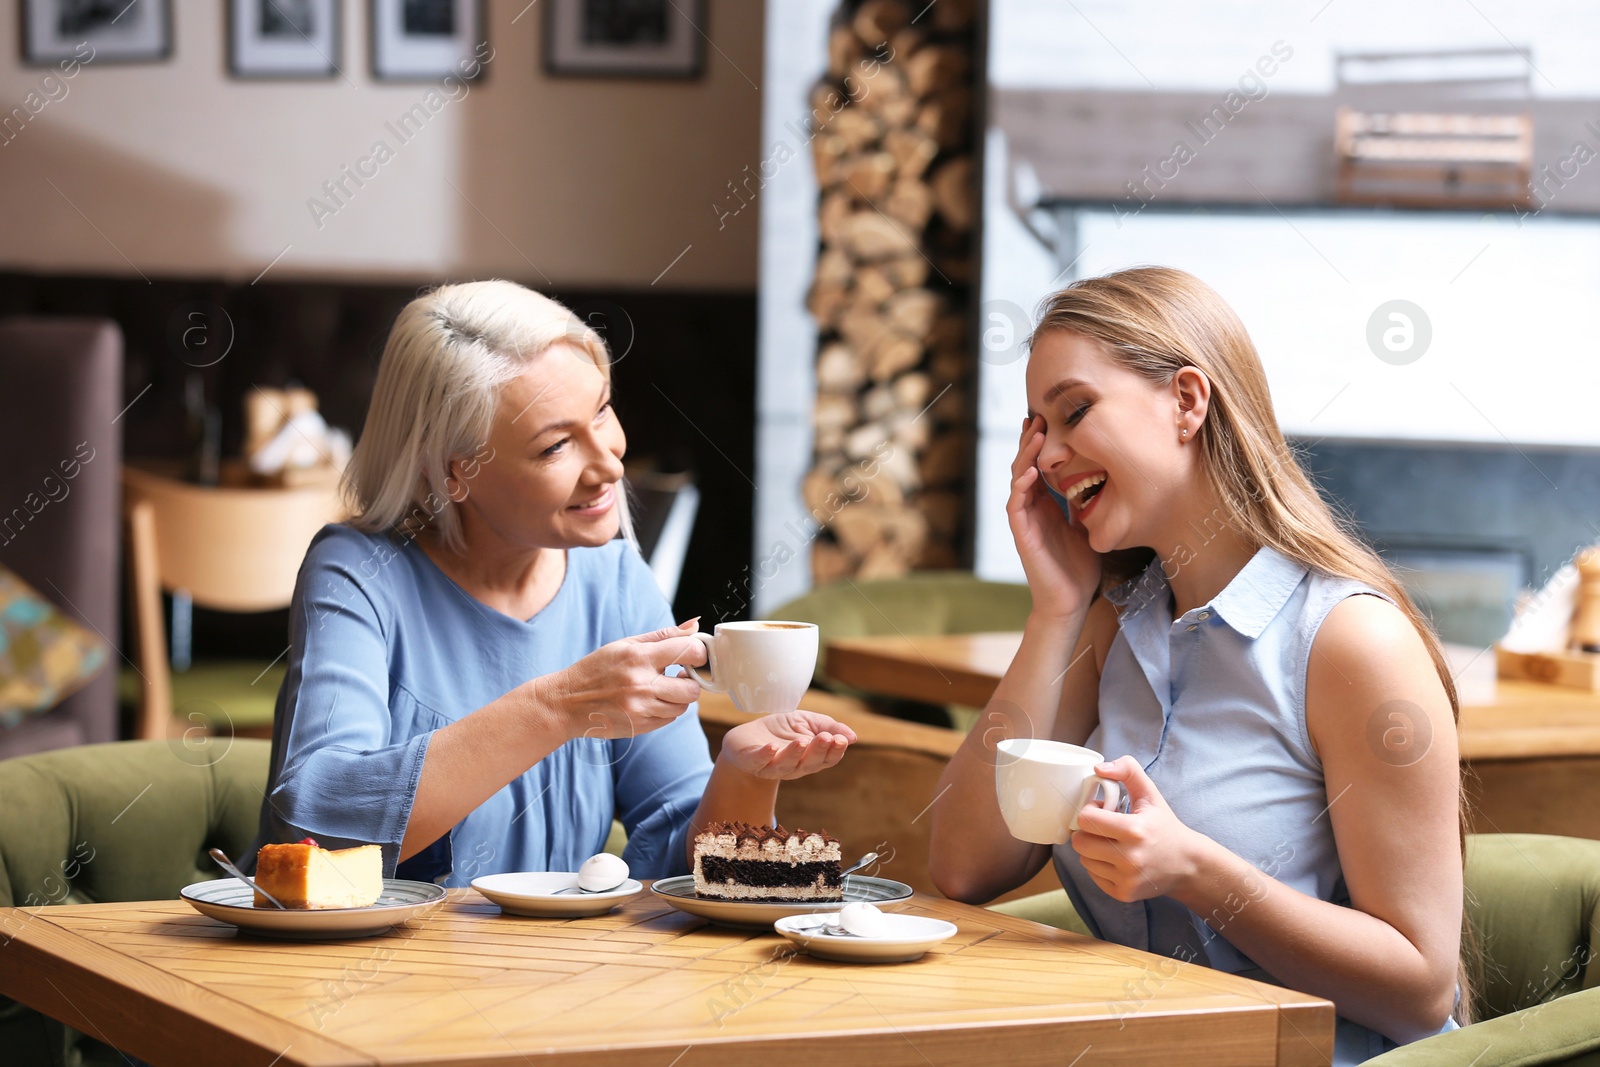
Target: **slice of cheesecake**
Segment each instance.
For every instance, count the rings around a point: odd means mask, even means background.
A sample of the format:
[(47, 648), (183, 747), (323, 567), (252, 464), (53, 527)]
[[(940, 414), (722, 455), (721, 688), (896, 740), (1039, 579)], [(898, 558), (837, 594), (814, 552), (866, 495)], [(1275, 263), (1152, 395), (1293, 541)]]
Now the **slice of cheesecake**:
[[(290, 909), (324, 909), (365, 907), (376, 903), (383, 889), (381, 849), (375, 844), (331, 851), (320, 848), (312, 838), (293, 844), (267, 844), (259, 850), (255, 878), (258, 886)], [(272, 907), (270, 902), (257, 893), (254, 902), (256, 907)]]

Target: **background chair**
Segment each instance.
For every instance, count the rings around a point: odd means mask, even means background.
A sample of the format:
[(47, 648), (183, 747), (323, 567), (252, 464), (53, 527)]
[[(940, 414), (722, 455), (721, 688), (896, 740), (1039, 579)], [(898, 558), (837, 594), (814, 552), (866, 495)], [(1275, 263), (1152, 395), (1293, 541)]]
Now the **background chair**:
[[(217, 738), (198, 748), (178, 743), (139, 742), (82, 746), (0, 761), (0, 906), (17, 907), (175, 898), (182, 886), (218, 875), (205, 850), (217, 846), (236, 858), (248, 849), (256, 833), (271, 748), (267, 741)], [(72, 1030), (16, 1003), (0, 997), (0, 1061), (25, 1067), (128, 1062), (104, 1046), (82, 1040)], [(0, 942), (8, 941), (35, 916), (26, 911), (8, 914), (0, 925)]]
[[(1487, 834), (1468, 836), (1466, 860), (1467, 913), (1480, 941), (1485, 970), (1476, 993), (1478, 1022), (1461, 1030), (1415, 1042), (1368, 1061), (1371, 1067), (1441, 1067), (1471, 1063), (1476, 1067), (1555, 1065), (1600, 1067), (1600, 894), (1600, 841), (1546, 835)], [(1088, 930), (1061, 889), (999, 905), (994, 910), (1086, 934)]]
[(184, 482), (155, 471), (125, 467), (123, 485), (128, 526), (130, 594), (137, 649), (138, 736), (149, 740), (167, 736), (175, 711), (188, 722), (215, 731), (270, 736), (276, 696), (287, 669), (280, 654), (277, 660), (196, 662), (180, 673), (170, 669), (160, 593), (182, 590), (196, 605), (222, 611), (259, 612), (288, 607), (306, 550), (319, 529), (343, 516), (337, 489), (319, 486), (285, 489), (209, 487)]
[(1477, 999), (1478, 1024), (1414, 1043), (1369, 1061), (1383, 1067), (1418, 1067), (1475, 1062), (1476, 1067), (1558, 1064), (1600, 1067), (1600, 901), (1600, 841), (1545, 835), (1470, 835), (1467, 846), (1468, 913), (1480, 939), (1485, 969)]
[[(116, 423), (123, 404), (123, 343), (121, 331), (109, 319), (14, 317), (0, 321), (0, 457), (0, 561), (68, 616), (98, 633), (114, 648), (118, 646), (118, 476), (121, 463), (121, 427)], [(0, 732), (0, 759), (66, 746), (115, 740), (118, 734), (115, 672), (108, 669), (54, 708)], [(62, 462), (77, 464), (74, 478), (63, 478)]]
[[(838, 582), (819, 587), (777, 608), (767, 617), (817, 623), (823, 647), (832, 639), (858, 636), (959, 634), (1022, 630), (1032, 605), (1027, 585), (986, 581), (963, 571), (926, 571), (895, 579)], [(824, 689), (867, 699), (875, 710), (895, 717), (964, 729), (971, 725), (972, 713), (959, 707), (943, 708), (869, 693), (841, 684), (827, 675), (822, 655), (813, 682)]]
[(626, 480), (632, 507), (631, 513), (641, 554), (648, 564), (659, 588), (669, 602), (675, 601), (684, 562), (686, 558), (698, 511), (700, 496), (690, 473), (667, 473), (644, 469), (630, 469)]

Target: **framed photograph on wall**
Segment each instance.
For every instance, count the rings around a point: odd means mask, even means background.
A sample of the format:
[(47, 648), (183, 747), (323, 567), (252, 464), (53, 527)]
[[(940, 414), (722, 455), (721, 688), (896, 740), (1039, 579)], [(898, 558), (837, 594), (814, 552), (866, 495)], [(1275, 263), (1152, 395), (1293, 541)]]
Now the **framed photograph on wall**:
[(341, 46), (341, 0), (228, 0), (228, 62), (230, 74), (238, 78), (332, 77), (337, 73)]
[(667, 78), (696, 78), (702, 73), (704, 58), (705, 0), (545, 0), (544, 69), (552, 75), (579, 76)]
[(369, 16), (372, 36), (372, 69), (374, 78), (387, 81), (438, 81), (448, 75), (468, 80), (482, 76), (483, 65), (492, 54), (487, 41), (487, 28), (482, 0), (371, 0)]
[(97, 63), (163, 61), (172, 53), (172, 14), (170, 0), (20, 0), (22, 23), (22, 54), (25, 65), (46, 66), (71, 58)]

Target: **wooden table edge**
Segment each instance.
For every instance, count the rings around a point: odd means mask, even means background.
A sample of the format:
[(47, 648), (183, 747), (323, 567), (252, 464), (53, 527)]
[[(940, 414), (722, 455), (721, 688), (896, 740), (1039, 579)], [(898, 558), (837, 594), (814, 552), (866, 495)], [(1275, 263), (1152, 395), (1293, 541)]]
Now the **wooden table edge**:
[[(0, 916), (21, 917), (21, 928), (0, 946), (0, 959), (27, 956), (28, 972), (40, 979), (26, 984), (19, 980), (22, 968), (13, 963), (0, 968), (0, 992), (119, 1050), (151, 1062), (192, 1061), (197, 1045), (209, 1062), (242, 1063), (271, 1063), (288, 1067), (350, 1067), (377, 1063), (370, 1057), (310, 1030), (249, 1006), (194, 981), (180, 979), (133, 956), (101, 945), (62, 927), (35, 910), (0, 908)], [(84, 979), (116, 984), (116, 996), (83, 990)], [(175, 1004), (184, 1017), (181, 1027), (167, 1023), (166, 1014)], [(8, 920), (0, 929), (14, 928)], [(102, 1026), (110, 1019), (110, 1032)]]
[[(712, 1062), (722, 1064), (823, 1062), (848, 1056), (870, 1058), (870, 1050), (837, 1047), (843, 1043), (855, 1045), (877, 1042), (891, 1046), (910, 1045), (926, 1063), (926, 1048), (936, 1053), (949, 1051), (939, 1039), (961, 1039), (973, 1034), (986, 1036), (989, 1045), (1024, 1040), (1044, 1046), (1083, 1045), (1086, 1052), (1110, 1034), (1119, 1032), (1122, 1024), (1114, 1015), (1101, 1018), (1003, 1020), (991, 1022), (955, 1023), (932, 1029), (915, 1031), (916, 1041), (894, 1024), (855, 1029), (847, 1034), (823, 1032), (814, 1035), (771, 1038), (747, 1035), (705, 1038), (688, 1043), (625, 1043), (585, 1049), (551, 1051), (534, 1060), (516, 1050), (472, 1058), (470, 1067), (633, 1067), (653, 1053), (660, 1053), (662, 1063), (700, 1067), (706, 1060), (685, 1057), (692, 1048), (711, 1052)], [(1277, 1012), (1276, 1067), (1326, 1067), (1333, 1057), (1332, 1006), (1328, 1005), (1329, 1024), (1324, 1053), (1318, 1056), (1313, 1043), (1296, 1038), (1286, 1043), (1283, 1012)], [(459, 1060), (427, 1055), (387, 1057), (382, 1067), (464, 1067)], [(1154, 1013), (1151, 1018), (1178, 1023), (1194, 1017), (1192, 1013)], [(944, 1063), (994, 1063), (994, 1058), (964, 1058)], [(1272, 1006), (1264, 1003), (1258, 1010), (1266, 1013)], [(1075, 1062), (1062, 1056), (1060, 1063)]]
[(1492, 763), (1539, 760), (1593, 760), (1600, 757), (1600, 729), (1588, 729), (1578, 732), (1568, 732), (1553, 736), (1549, 728), (1478, 728), (1458, 730), (1459, 758), (1465, 762)]
[[(986, 705), (997, 683), (989, 674), (948, 664), (938, 666), (929, 661), (926, 665), (942, 676), (938, 681), (923, 678), (921, 665), (915, 665), (909, 673), (897, 674), (895, 686), (884, 687), (883, 674), (898, 671), (898, 667), (885, 663), (880, 652), (871, 647), (856, 647), (854, 639), (840, 638), (828, 642), (825, 652), (825, 671), (838, 681), (868, 692), (891, 692), (895, 695), (936, 704), (959, 704), (975, 707)], [(905, 648), (915, 653), (915, 644), (907, 640)], [(883, 638), (870, 638), (867, 642), (881, 643)]]
[[(351, 1067), (379, 1062), (351, 1047), (243, 1003), (192, 980), (183, 979), (64, 928), (33, 909), (0, 909), (0, 916), (17, 916), (24, 921), (13, 938), (0, 946), (0, 961), (8, 951), (28, 954), (30, 972), (44, 980), (22, 986), (17, 965), (0, 968), (0, 992), (124, 1051), (155, 1063), (170, 1057), (187, 1063), (198, 1046), (208, 1060), (304, 1067)], [(1277, 1062), (1283, 1067), (1327, 1063), (1332, 1050), (1334, 1007), (1330, 1001), (1288, 989), (1229, 975), (1243, 984), (1240, 993), (1276, 1015)], [(985, 911), (986, 925), (1059, 943), (1096, 944), (1095, 939), (1017, 917)], [(631, 1043), (617, 1046), (564, 1051), (549, 1058), (548, 1063), (625, 1064), (642, 1052), (666, 1046)], [(955, 1023), (935, 1029), (954, 1031), (1024, 1028), (1048, 1033), (1052, 1027), (1072, 1027), (1076, 1035), (1096, 1025), (1089, 1019), (1021, 1019)], [(801, 1038), (730, 1037), (697, 1042), (729, 1054), (753, 1053)], [(455, 1062), (425, 1055), (390, 1057), (382, 1063), (420, 1067)], [(508, 1052), (504, 1057), (475, 1057), (473, 1067), (493, 1067), (528, 1062), (525, 1054)], [(854, 1036), (905, 1036), (890, 1022), (885, 1029), (856, 1030)], [(477, 892), (460, 888), (449, 893), (451, 903), (477, 903)], [(80, 989), (84, 977), (92, 977), (105, 990), (95, 997)], [(165, 1010), (182, 1012), (182, 1025), (167, 1021)], [(1109, 1026), (1117, 1021), (1113, 1013), (1099, 1023)], [(100, 1024), (111, 1018), (110, 1032)], [(924, 902), (950, 903), (927, 897)]]
[(1330, 1001), (1319, 999), (1312, 1003), (1279, 1003), (1278, 1008), (1278, 1067), (1326, 1067), (1333, 1059), (1336, 1027), (1336, 1006)]

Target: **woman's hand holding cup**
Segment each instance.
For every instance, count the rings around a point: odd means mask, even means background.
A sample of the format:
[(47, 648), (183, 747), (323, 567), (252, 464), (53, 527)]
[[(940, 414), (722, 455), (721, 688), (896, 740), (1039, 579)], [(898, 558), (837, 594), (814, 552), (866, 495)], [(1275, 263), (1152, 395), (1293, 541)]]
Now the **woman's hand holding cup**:
[[(1207, 866), (1208, 857), (1215, 857), (1219, 848), (1213, 840), (1185, 825), (1173, 812), (1138, 761), (1127, 755), (1093, 768), (1098, 778), (1121, 784), (1128, 797), (1128, 812), (1086, 804), (1079, 814), (1071, 844), (1086, 871), (1102, 891), (1118, 901), (1129, 902), (1167, 895), (1185, 903)], [(1246, 893), (1255, 893), (1248, 887), (1255, 884), (1264, 893), (1264, 882), (1246, 882)], [(1257, 894), (1244, 899), (1260, 899)]]
[(671, 723), (699, 698), (700, 686), (687, 674), (675, 677), (663, 673), (670, 665), (701, 666), (707, 661), (705, 648), (695, 637), (698, 619), (680, 625), (611, 642), (565, 669), (531, 681), (540, 703), (555, 710), (568, 737), (621, 738), (645, 734)]

